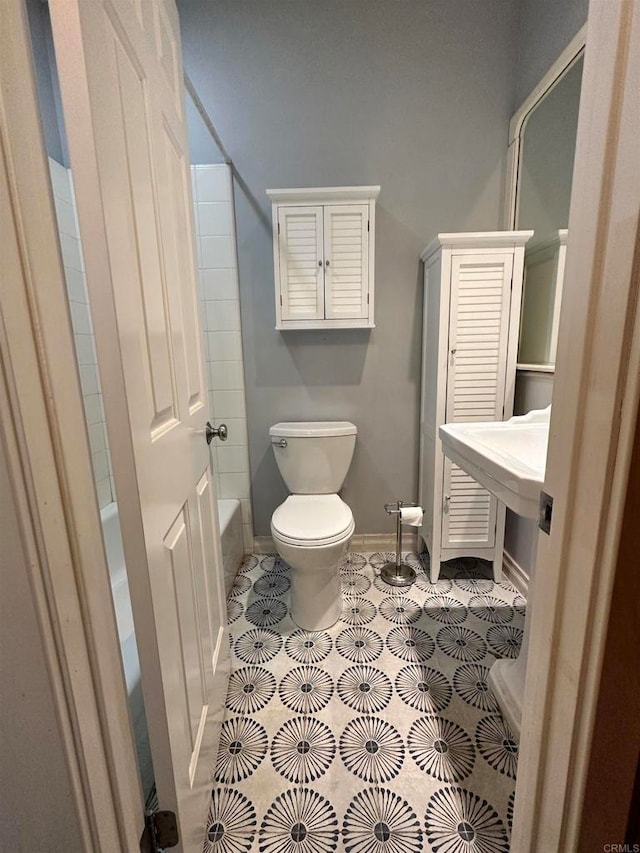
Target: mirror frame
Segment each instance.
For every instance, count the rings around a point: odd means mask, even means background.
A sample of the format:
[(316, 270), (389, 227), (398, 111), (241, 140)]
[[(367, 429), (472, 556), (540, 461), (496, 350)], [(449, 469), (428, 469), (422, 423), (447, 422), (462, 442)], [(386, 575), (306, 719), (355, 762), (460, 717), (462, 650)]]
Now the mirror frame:
[(504, 230), (515, 230), (518, 210), (518, 188), (520, 175), (523, 131), (532, 112), (584, 53), (587, 33), (587, 23), (578, 32), (511, 118), (509, 130), (503, 223)]

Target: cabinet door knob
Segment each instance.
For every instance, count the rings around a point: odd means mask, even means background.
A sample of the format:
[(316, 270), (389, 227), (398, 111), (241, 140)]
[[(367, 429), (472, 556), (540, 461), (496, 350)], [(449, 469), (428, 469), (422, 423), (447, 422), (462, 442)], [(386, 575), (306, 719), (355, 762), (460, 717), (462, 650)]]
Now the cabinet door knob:
[(327, 259), (325, 262), (326, 267), (329, 267), (330, 263), (331, 262)]
[(322, 260), (319, 260), (318, 262), (318, 266), (321, 267), (323, 266), (323, 264)]

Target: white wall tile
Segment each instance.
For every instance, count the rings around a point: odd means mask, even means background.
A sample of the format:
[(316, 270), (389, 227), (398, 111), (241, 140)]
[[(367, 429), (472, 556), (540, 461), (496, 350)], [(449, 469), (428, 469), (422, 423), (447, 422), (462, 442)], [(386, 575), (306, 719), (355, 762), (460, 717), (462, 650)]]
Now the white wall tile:
[(76, 347), (76, 352), (79, 365), (88, 364), (96, 364), (96, 355), (94, 345), (94, 340), (93, 335), (87, 334), (75, 334), (74, 336)]
[(217, 300), (213, 301), (206, 301), (205, 306), (206, 325), (207, 331), (233, 331), (240, 330), (240, 319), (239, 302), (230, 300)]
[(70, 301), (70, 311), (73, 330), (75, 334), (92, 334), (92, 328), (88, 304), (82, 302)]
[[(252, 525), (252, 514), (251, 501), (247, 499), (243, 499), (239, 502), (241, 503), (241, 508), (243, 524), (248, 525)], [(248, 453), (247, 456), (248, 459)]]
[(246, 547), (251, 550), (253, 539), (250, 494), (247, 428), (244, 398), (244, 382), (240, 325), (239, 293), (233, 217), (231, 170), (224, 166), (196, 166), (191, 168), (195, 183), (196, 215), (195, 224), (198, 237), (199, 254), (198, 258), (202, 324), (208, 363), (209, 401), (210, 416), (216, 426), (226, 422), (230, 432), (227, 443), (215, 442), (211, 445), (212, 462), (216, 474), (219, 498), (240, 498), (243, 503), (243, 534)]
[(199, 264), (203, 269), (212, 268), (227, 268), (236, 266), (235, 246), (233, 240), (230, 236), (202, 236), (200, 239), (200, 259)]
[(230, 200), (230, 172), (228, 167), (222, 166), (198, 166), (196, 169), (196, 195), (198, 202), (218, 202)]
[(56, 215), (59, 231), (76, 239), (78, 235), (74, 208), (71, 202), (62, 199), (58, 197), (54, 197)]
[(201, 270), (202, 288), (203, 296), (205, 300), (220, 300), (239, 299), (237, 276), (236, 268), (229, 268), (227, 269), (209, 269)]
[(220, 497), (224, 499), (227, 498), (248, 498), (250, 494), (249, 477), (247, 473), (220, 473), (218, 476), (220, 487)]
[(114, 499), (115, 493), (111, 470), (95, 349), (83, 264), (82, 253), (71, 174), (69, 170), (49, 158), (50, 171), (56, 211), (57, 222), (73, 331), (90, 446), (96, 491), (99, 507), (103, 508)]
[(215, 421), (215, 417), (214, 398), (213, 392), (209, 389), (208, 396), (208, 418), (213, 421)]
[(88, 304), (88, 297), (83, 273), (81, 271), (68, 268), (64, 269), (68, 296), (69, 300), (81, 303)]
[(201, 202), (197, 204), (197, 213), (199, 225), (199, 232), (201, 236), (231, 236), (233, 232), (232, 213), (231, 204), (227, 201), (223, 202)]
[(96, 483), (96, 489), (99, 508), (102, 509), (110, 503), (111, 503), (113, 499), (110, 478), (105, 478)]
[(86, 396), (100, 393), (98, 378), (97, 365), (80, 365), (79, 367), (81, 387), (83, 396)]
[(223, 332), (208, 332), (207, 334), (209, 357), (211, 361), (238, 361), (242, 359), (241, 335), (239, 331)]
[(248, 459), (246, 449), (242, 446), (228, 446), (225, 442), (218, 445), (216, 449), (218, 468), (218, 473), (248, 473)]
[(213, 391), (226, 390), (243, 390), (244, 386), (243, 365), (241, 361), (227, 361), (223, 362), (214, 362), (210, 363), (210, 386)]
[(76, 237), (71, 236), (62, 232), (59, 236), (63, 263), (64, 268), (69, 268), (83, 272), (83, 264), (79, 241)]
[(93, 468), (96, 481), (98, 481), (109, 477), (109, 466), (107, 452), (105, 449), (92, 455)]
[(227, 417), (237, 419), (243, 419), (246, 415), (244, 391), (235, 390), (216, 390), (214, 396), (215, 400), (216, 418), (222, 418)]
[(100, 423), (104, 420), (100, 396), (97, 394), (84, 397), (84, 403), (86, 419), (89, 426)]
[(253, 553), (254, 548), (254, 544), (253, 529), (252, 524), (243, 524), (243, 533), (244, 545), (245, 553)]
[(239, 445), (248, 446), (247, 423), (245, 418), (240, 418), (236, 419), (231, 417), (219, 418), (216, 416), (214, 419), (214, 425), (219, 426), (221, 422), (227, 424), (229, 435), (227, 441), (227, 445)]
[(72, 193), (69, 175), (69, 171), (55, 160), (49, 157), (49, 165), (53, 194), (59, 198), (68, 202), (72, 202)]
[(100, 423), (94, 424), (88, 427), (89, 441), (92, 454), (107, 448), (105, 423), (101, 422)]

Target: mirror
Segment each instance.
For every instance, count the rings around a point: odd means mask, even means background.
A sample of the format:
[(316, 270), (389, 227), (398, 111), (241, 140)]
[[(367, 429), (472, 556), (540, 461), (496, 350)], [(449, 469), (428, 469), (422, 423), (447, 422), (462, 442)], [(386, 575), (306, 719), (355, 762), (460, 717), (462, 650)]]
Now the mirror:
[(540, 365), (551, 369), (555, 361), (565, 253), (583, 63), (581, 50), (542, 93), (525, 115), (519, 133), (519, 157), (516, 188), (515, 225), (516, 229), (534, 229), (534, 235), (527, 245), (525, 257), (525, 279), (522, 307), (518, 361), (519, 365)]

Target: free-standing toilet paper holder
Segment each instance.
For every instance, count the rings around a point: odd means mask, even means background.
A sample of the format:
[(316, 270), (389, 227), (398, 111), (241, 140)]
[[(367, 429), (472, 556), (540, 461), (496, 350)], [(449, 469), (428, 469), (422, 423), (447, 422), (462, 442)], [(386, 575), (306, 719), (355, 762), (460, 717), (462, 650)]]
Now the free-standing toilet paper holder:
[(402, 563), (402, 534), (401, 511), (403, 507), (415, 507), (415, 503), (399, 500), (395, 502), (387, 504), (384, 507), (387, 513), (391, 515), (396, 515), (396, 558), (395, 563), (389, 562), (382, 566), (380, 576), (387, 583), (393, 586), (409, 586), (416, 580), (416, 573), (414, 569), (406, 563)]

